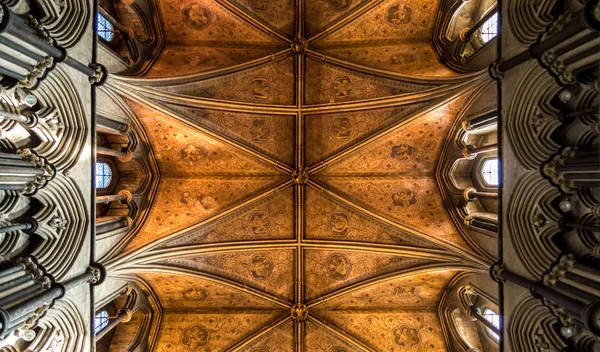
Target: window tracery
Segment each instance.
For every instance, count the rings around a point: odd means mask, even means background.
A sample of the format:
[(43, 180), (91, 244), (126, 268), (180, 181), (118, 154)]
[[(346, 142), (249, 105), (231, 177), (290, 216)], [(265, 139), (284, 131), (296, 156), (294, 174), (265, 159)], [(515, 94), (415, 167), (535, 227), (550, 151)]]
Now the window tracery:
[(492, 186), (498, 186), (499, 182), (499, 171), (498, 173), (499, 165), (497, 157), (496, 158), (488, 159), (483, 162), (480, 172), (483, 180), (487, 185)]
[(482, 25), (480, 29), (479, 36), (480, 40), (484, 43), (487, 43), (496, 37), (498, 32), (498, 16), (497, 12), (493, 12), (495, 13), (485, 21)]
[(112, 179), (112, 170), (110, 166), (106, 163), (102, 162), (96, 162), (96, 189), (103, 189), (107, 188), (110, 184)]
[[(483, 313), (483, 317), (494, 326), (499, 329), (500, 327), (500, 317), (496, 312), (491, 309), (487, 308), (484, 308)], [(486, 331), (495, 341), (499, 341), (500, 338), (498, 334), (489, 328), (486, 327)]]
[(97, 15), (97, 34), (103, 39), (108, 42), (112, 41), (114, 37), (114, 28), (112, 24), (103, 16), (99, 13)]
[(108, 325), (109, 321), (109, 316), (108, 311), (104, 310), (101, 311), (95, 315), (94, 324), (94, 330), (95, 334), (97, 334), (104, 329)]

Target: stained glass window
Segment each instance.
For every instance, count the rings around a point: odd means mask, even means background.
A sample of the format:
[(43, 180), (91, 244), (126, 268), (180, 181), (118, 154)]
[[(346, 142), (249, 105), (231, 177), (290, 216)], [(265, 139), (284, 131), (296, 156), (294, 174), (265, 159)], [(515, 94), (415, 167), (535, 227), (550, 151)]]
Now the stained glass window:
[(499, 178), (498, 169), (499, 167), (498, 163), (498, 159), (488, 159), (484, 161), (481, 169), (481, 173), (484, 181), (487, 185), (494, 186), (498, 186), (499, 182)]
[[(500, 318), (498, 314), (492, 310), (488, 308), (485, 308), (483, 312), (483, 317), (488, 321), (494, 326), (499, 329), (500, 325)], [(499, 340), (499, 335), (497, 334), (492, 330), (488, 328), (486, 328), (488, 333), (496, 340)]]
[(97, 163), (96, 164), (96, 188), (100, 189), (107, 188), (109, 185), (111, 181), (112, 175), (112, 171), (109, 165), (103, 162), (99, 162)]
[(483, 23), (480, 30), (480, 37), (483, 42), (486, 43), (496, 37), (498, 32), (498, 16), (496, 12)]
[(97, 334), (108, 325), (109, 321), (109, 315), (107, 311), (103, 310), (96, 314), (95, 317), (94, 330), (95, 334)]
[(113, 29), (113, 25), (103, 16), (99, 13), (97, 15), (97, 33), (100, 37), (109, 42), (113, 39), (114, 35)]

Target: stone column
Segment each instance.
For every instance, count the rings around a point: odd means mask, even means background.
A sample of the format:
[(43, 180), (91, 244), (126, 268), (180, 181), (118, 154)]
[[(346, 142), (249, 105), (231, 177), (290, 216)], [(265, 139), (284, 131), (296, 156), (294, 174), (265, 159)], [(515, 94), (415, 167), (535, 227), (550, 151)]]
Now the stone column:
[(132, 155), (131, 151), (127, 149), (124, 151), (120, 151), (108, 148), (101, 147), (97, 147), (96, 151), (97, 153), (98, 154), (116, 157), (117, 158), (121, 161), (124, 162), (131, 160)]
[(492, 192), (478, 192), (475, 188), (471, 187), (466, 189), (465, 188), (464, 195), (465, 200), (469, 201), (473, 201), (477, 199), (483, 198), (492, 199), (498, 199), (498, 193)]
[(121, 190), (115, 195), (97, 196), (96, 199), (96, 203), (109, 203), (115, 201), (119, 201), (127, 203), (131, 202), (132, 198), (132, 194), (129, 191), (125, 190)]
[(479, 307), (472, 305), (466, 309), (466, 315), (472, 319), (474, 321), (478, 321), (485, 325), (488, 329), (492, 330), (496, 335), (500, 335), (500, 330), (484, 317), (483, 316)]
[(465, 225), (487, 230), (494, 232), (498, 232), (498, 221), (496, 217), (496, 219), (484, 216), (478, 213), (474, 213), (465, 217), (464, 221)]
[(5, 153), (0, 153), (0, 189), (11, 190), (20, 190), (27, 194), (33, 194), (39, 189), (45, 186), (56, 174), (56, 169), (43, 158), (33, 151), (29, 149), (18, 150), (17, 154)]
[(568, 326), (570, 319), (574, 319), (591, 332), (596, 335), (600, 335), (600, 296), (587, 304), (584, 297), (577, 299), (557, 291), (552, 287), (546, 285), (552, 286), (568, 269), (565, 269), (563, 261), (544, 277), (544, 282), (534, 282), (505, 269), (503, 265), (495, 264), (491, 267), (490, 271), (492, 278), (498, 282), (504, 282), (509, 281), (528, 290), (534, 297), (542, 299), (544, 302), (549, 301), (557, 307), (549, 306), (556, 316), (557, 315), (564, 326)]
[(497, 112), (492, 113), (488, 114), (475, 118), (468, 120), (462, 122), (462, 128), (466, 131), (473, 131), (489, 127), (497, 124)]
[(0, 226), (0, 234), (5, 233), (17, 231), (21, 231), (25, 233), (30, 234), (34, 233), (37, 229), (38, 225), (36, 220), (32, 218), (29, 218), (22, 221), (22, 222), (11, 225), (5, 226)]
[(57, 63), (64, 63), (89, 77), (90, 83), (97, 84), (103, 83), (107, 76), (107, 71), (103, 66), (95, 64), (88, 66), (72, 58), (65, 49), (55, 44), (55, 40), (50, 37), (48, 33), (37, 19), (33, 18), (24, 19), (13, 13), (4, 3), (0, 3), (0, 45), (2, 45), (0, 58), (4, 63), (0, 69), (0, 74), (18, 81), (24, 88), (33, 89), (37, 86), (38, 82), (46, 76), (47, 70), (51, 68)]
[(492, 144), (488, 145), (479, 147), (476, 147), (472, 145), (467, 145), (463, 150), (463, 156), (468, 159), (472, 158), (476, 156), (481, 153), (492, 152), (497, 150), (498, 148), (498, 144)]
[(118, 315), (114, 319), (110, 320), (109, 324), (96, 335), (96, 342), (100, 341), (104, 336), (114, 329), (121, 323), (126, 323), (130, 321), (132, 317), (134, 312), (126, 308), (120, 309)]
[(0, 338), (3, 338), (19, 328), (25, 327), (30, 328), (35, 326), (38, 320), (53, 303), (57, 299), (61, 298), (67, 291), (85, 283), (96, 284), (101, 278), (102, 270), (90, 266), (85, 273), (74, 278), (63, 284), (57, 283), (43, 270), (34, 257), (27, 257), (17, 261), (17, 265), (4, 270), (0, 271), (0, 323)]
[(110, 232), (116, 230), (128, 227), (131, 227), (132, 223), (132, 219), (127, 216), (107, 216), (101, 217), (96, 219), (96, 234), (99, 235)]
[(0, 120), (5, 119), (12, 120), (20, 123), (26, 128), (32, 128), (36, 126), (39, 120), (38, 116), (35, 114), (22, 115), (0, 110)]
[(568, 147), (543, 166), (542, 170), (545, 175), (551, 178), (553, 183), (560, 186), (565, 193), (571, 193), (572, 189), (596, 187), (600, 187), (600, 152), (595, 150), (589, 151), (580, 151), (574, 147)]
[(121, 135), (126, 134), (130, 129), (130, 125), (126, 123), (120, 122), (104, 117), (98, 116), (96, 119), (97, 128), (108, 134)]

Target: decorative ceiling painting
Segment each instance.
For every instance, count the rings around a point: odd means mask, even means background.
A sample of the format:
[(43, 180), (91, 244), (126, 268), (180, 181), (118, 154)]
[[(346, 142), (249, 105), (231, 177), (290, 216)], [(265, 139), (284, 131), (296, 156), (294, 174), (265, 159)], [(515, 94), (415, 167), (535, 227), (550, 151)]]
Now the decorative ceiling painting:
[(145, 224), (123, 253), (108, 264), (112, 271), (140, 275), (157, 294), (164, 311), (156, 352), (219, 351), (277, 352), (290, 351), (339, 352), (362, 351), (446, 351), (437, 308), (446, 285), (456, 273), (488, 268), (484, 255), (468, 246), (449, 218), (434, 176), (445, 139), (470, 103), (469, 95), (482, 89), (485, 73), (458, 76), (443, 66), (431, 42), (438, 1), (282, 0), (159, 0), (158, 4), (165, 32), (166, 47), (155, 66), (144, 77), (113, 76), (107, 84), (125, 96), (149, 135), (161, 173), (156, 197)]

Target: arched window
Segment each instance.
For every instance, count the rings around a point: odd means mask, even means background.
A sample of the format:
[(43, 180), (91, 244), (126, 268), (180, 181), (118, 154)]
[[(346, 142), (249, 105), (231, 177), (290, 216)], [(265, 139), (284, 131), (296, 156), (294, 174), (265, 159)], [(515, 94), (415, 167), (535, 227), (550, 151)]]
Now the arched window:
[(114, 37), (114, 32), (112, 23), (111, 23), (103, 16), (99, 13), (97, 15), (97, 34), (103, 39), (108, 42), (110, 42)]
[(95, 334), (97, 334), (107, 326), (109, 322), (109, 315), (107, 311), (103, 310), (101, 311), (95, 315), (94, 330)]
[[(500, 318), (498, 314), (492, 310), (488, 308), (485, 308), (483, 312), (483, 317), (488, 321), (494, 326), (499, 329), (500, 325)], [(499, 340), (499, 335), (497, 334), (492, 330), (488, 328), (486, 328), (487, 333), (493, 338), (497, 341)]]
[(490, 186), (498, 186), (499, 182), (498, 167), (499, 169), (498, 159), (494, 158), (495, 159), (488, 159), (484, 161), (481, 170), (481, 174), (485, 183)]
[(495, 13), (484, 22), (481, 27), (479, 35), (482, 42), (486, 43), (490, 41), (496, 37), (498, 32), (498, 15), (496, 11)]
[(112, 177), (112, 171), (110, 167), (107, 163), (101, 162), (97, 162), (96, 165), (96, 188), (101, 189), (107, 188), (109, 185), (111, 181)]

